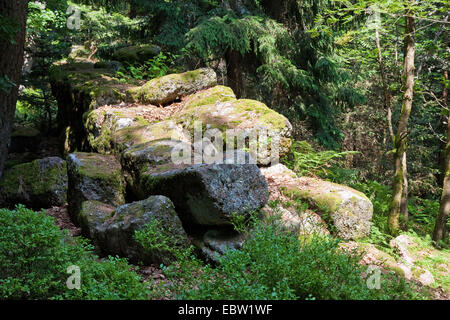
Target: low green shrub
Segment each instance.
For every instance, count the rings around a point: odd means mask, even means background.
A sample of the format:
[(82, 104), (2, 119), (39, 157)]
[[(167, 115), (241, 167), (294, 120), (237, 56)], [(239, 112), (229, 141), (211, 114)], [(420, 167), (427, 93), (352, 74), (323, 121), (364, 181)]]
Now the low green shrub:
[[(54, 219), (41, 212), (36, 212), (29, 210), (22, 206), (17, 206), (15, 210), (0, 209), (0, 298), (6, 299), (146, 299), (148, 295), (146, 286), (137, 274), (131, 271), (131, 267), (126, 260), (115, 257), (109, 257), (106, 261), (102, 261), (92, 253), (93, 248), (85, 239), (73, 238), (67, 232), (63, 232), (54, 224)], [(68, 289), (66, 282), (71, 275), (66, 269), (73, 265), (80, 267), (81, 285), (80, 289)]]
[(123, 82), (127, 82), (131, 79), (142, 80), (148, 80), (164, 76), (170, 72), (170, 68), (174, 65), (174, 61), (179, 57), (168, 52), (167, 54), (161, 53), (142, 64), (137, 63), (135, 64), (127, 64), (126, 67), (123, 67), (116, 72), (117, 77)]
[(349, 255), (339, 248), (338, 241), (330, 238), (315, 236), (301, 240), (294, 233), (286, 232), (277, 220), (279, 216), (264, 222), (256, 222), (248, 233), (249, 238), (241, 250), (228, 250), (221, 259), (217, 267), (202, 266), (200, 261), (190, 255), (181, 254), (177, 264), (163, 268), (172, 286), (171, 290), (176, 293), (176, 298), (187, 299), (241, 299), (245, 300), (284, 299), (411, 299), (420, 297), (409, 284), (392, 273), (381, 275), (381, 290), (369, 289), (363, 276), (367, 268), (358, 264), (360, 257), (356, 255)]

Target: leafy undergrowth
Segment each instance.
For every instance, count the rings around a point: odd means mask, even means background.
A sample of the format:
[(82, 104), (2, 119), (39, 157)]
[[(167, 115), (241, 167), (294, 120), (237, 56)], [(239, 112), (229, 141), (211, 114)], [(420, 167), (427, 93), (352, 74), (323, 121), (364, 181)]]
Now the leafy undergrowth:
[(301, 240), (293, 233), (284, 230), (278, 221), (279, 216), (263, 221), (254, 222), (247, 235), (248, 239), (241, 250), (229, 250), (221, 259), (217, 267), (206, 266), (193, 255), (193, 248), (187, 252), (176, 252), (179, 262), (167, 267), (162, 267), (168, 280), (153, 288), (151, 296), (155, 298), (165, 297), (183, 299), (240, 299), (244, 300), (265, 299), (304, 299), (308, 300), (335, 299), (427, 299), (426, 294), (414, 285), (397, 276), (393, 271), (381, 277), (380, 289), (370, 289), (364, 277), (366, 268), (358, 264), (360, 256), (348, 254), (339, 249), (338, 241), (330, 238), (315, 236)]
[[(109, 257), (102, 261), (92, 252), (93, 248), (85, 239), (71, 237), (67, 231), (61, 231), (55, 223), (55, 219), (42, 213), (29, 210), (22, 206), (18, 206), (15, 210), (0, 209), (0, 299), (84, 299), (88, 300), (107, 299), (144, 299), (148, 297), (147, 286), (136, 273), (130, 271), (131, 267), (126, 260), (116, 257)], [(79, 266), (81, 283), (80, 289), (69, 289), (66, 283), (70, 276), (75, 274), (66, 272), (70, 266)]]
[[(216, 268), (205, 264), (195, 256), (193, 246), (188, 250), (171, 249), (178, 259), (171, 265), (162, 267), (165, 281), (152, 281), (148, 283), (135, 273), (125, 259), (111, 257), (102, 260), (93, 254), (91, 246), (80, 237), (75, 238), (60, 230), (52, 217), (19, 206), (14, 210), (0, 209), (0, 296), (4, 299), (183, 299), (309, 299), (427, 299), (427, 295), (415, 286), (392, 273), (383, 274), (381, 278), (381, 289), (369, 289), (365, 277), (366, 268), (358, 264), (360, 257), (348, 254), (339, 249), (339, 242), (335, 239), (316, 236), (300, 239), (296, 235), (284, 229), (278, 221), (279, 217), (274, 217), (264, 220), (252, 219), (250, 226), (246, 231), (248, 239), (241, 250), (229, 250), (221, 259)], [(77, 265), (81, 271), (81, 289), (67, 289), (66, 282), (69, 277), (67, 267)]]

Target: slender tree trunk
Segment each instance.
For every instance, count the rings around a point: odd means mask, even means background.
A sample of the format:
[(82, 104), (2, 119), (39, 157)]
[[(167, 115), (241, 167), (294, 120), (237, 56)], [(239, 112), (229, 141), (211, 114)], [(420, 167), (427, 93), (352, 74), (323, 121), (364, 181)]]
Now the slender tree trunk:
[[(380, 40), (378, 26), (375, 30), (375, 35), (376, 43), (378, 54), (378, 61), (380, 72), (384, 98), (384, 106), (387, 113), (387, 122), (388, 128), (392, 142), (394, 143), (395, 139), (392, 124), (392, 111), (391, 106), (392, 96), (388, 86), (387, 74), (386, 76), (382, 55), (382, 50)], [(407, 229), (408, 215), (407, 199), (408, 197), (408, 189), (407, 170), (406, 151), (402, 158), (402, 165), (403, 185), (401, 198), (400, 203), (400, 212), (404, 218), (405, 224), (405, 229)]]
[(25, 28), (26, 24), (27, 6), (28, 0), (0, 0), (0, 12), (3, 17), (10, 19), (17, 24), (17, 31), (14, 37), (15, 43), (11, 43), (8, 39), (0, 39), (0, 77), (7, 77), (16, 85), (5, 92), (0, 89), (0, 178), (2, 177), (4, 166), (7, 156), (9, 142), (18, 94), (18, 88), (20, 80), (24, 57), (24, 46), (26, 29)]
[(415, 20), (411, 12), (407, 10), (405, 19), (406, 23), (404, 40), (405, 48), (404, 67), (405, 87), (400, 118), (396, 134), (394, 138), (394, 166), (395, 170), (393, 182), (393, 194), (391, 202), (388, 223), (391, 234), (396, 234), (399, 230), (399, 218), (401, 211), (402, 198), (404, 194), (404, 173), (403, 162), (406, 150), (407, 128), (412, 106), (414, 90), (414, 77), (415, 41), (414, 35), (415, 31)]
[[(447, 142), (445, 150), (445, 165), (443, 186), (443, 190), (440, 205), (440, 207), (433, 234), (433, 239), (436, 243), (437, 246), (439, 246), (439, 242), (446, 237), (447, 232), (446, 227), (450, 210), (450, 111), (447, 120)], [(444, 103), (444, 107), (447, 107), (447, 89), (444, 83), (443, 99)], [(444, 78), (448, 81), (448, 72), (446, 69), (444, 72)]]
[(408, 188), (407, 167), (407, 156), (406, 152), (404, 152), (402, 160), (403, 179), (402, 200), (401, 198), (400, 212), (403, 217), (404, 221), (403, 229), (408, 231), (408, 224), (409, 216), (407, 203), (408, 197)]

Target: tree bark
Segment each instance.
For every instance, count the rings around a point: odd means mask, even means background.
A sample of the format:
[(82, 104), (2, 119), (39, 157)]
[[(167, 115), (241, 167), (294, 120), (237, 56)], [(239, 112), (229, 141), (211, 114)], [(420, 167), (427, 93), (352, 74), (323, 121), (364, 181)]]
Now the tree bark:
[(408, 188), (407, 167), (407, 156), (406, 152), (405, 152), (402, 159), (403, 183), (402, 196), (400, 208), (400, 213), (403, 217), (404, 221), (404, 225), (402, 226), (404, 230), (408, 230), (408, 225), (409, 215), (407, 203), (408, 197)]
[[(436, 220), (435, 226), (433, 234), (433, 239), (438, 247), (439, 246), (439, 242), (445, 238), (447, 233), (446, 226), (448, 220), (448, 216), (450, 211), (450, 111), (447, 120), (447, 142), (445, 150), (445, 158), (446, 160), (444, 174), (443, 189), (438, 216)], [(447, 107), (447, 89), (444, 83), (444, 87), (443, 96), (444, 106)], [(448, 81), (448, 72), (447, 69), (444, 73), (444, 78)]]
[(405, 48), (404, 67), (405, 87), (400, 118), (396, 134), (394, 138), (394, 165), (395, 171), (393, 181), (393, 194), (390, 206), (388, 224), (390, 232), (394, 235), (398, 233), (399, 229), (399, 218), (401, 211), (402, 198), (404, 194), (404, 158), (406, 150), (407, 128), (412, 107), (414, 90), (415, 74), (414, 70), (415, 50), (415, 40), (414, 36), (415, 30), (415, 20), (412, 13), (407, 8), (406, 15), (406, 23), (404, 40)]
[(242, 55), (238, 52), (230, 49), (226, 52), (225, 56), (227, 67), (227, 76), (229, 85), (235, 93), (237, 98), (241, 98), (243, 89), (242, 78), (242, 72), (241, 68), (242, 62)]
[(4, 77), (6, 76), (16, 85), (5, 92), (0, 89), (0, 179), (2, 176), (4, 167), (7, 156), (8, 149), (16, 105), (18, 94), (18, 90), (24, 58), (24, 48), (26, 29), (27, 5), (29, 0), (0, 0), (0, 12), (3, 17), (17, 24), (17, 31), (14, 37), (15, 43), (11, 43), (8, 39), (1, 39), (0, 44), (0, 76)]

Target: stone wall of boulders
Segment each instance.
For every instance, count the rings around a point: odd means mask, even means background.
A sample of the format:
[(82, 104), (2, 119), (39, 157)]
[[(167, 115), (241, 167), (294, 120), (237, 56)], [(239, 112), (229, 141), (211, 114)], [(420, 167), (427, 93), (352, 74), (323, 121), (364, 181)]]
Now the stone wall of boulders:
[[(219, 161), (194, 164), (187, 162), (173, 163), (171, 155), (181, 144), (191, 151), (189, 161), (199, 155), (192, 141), (195, 123), (200, 120), (204, 125), (200, 130), (215, 129), (220, 130), (239, 129), (244, 136), (253, 130), (265, 131), (280, 144), (277, 157), (286, 155), (290, 149), (292, 127), (287, 118), (257, 101), (237, 98), (229, 87), (217, 86), (216, 74), (210, 69), (201, 69), (179, 74), (173, 74), (140, 84), (124, 84), (115, 77), (109, 63), (97, 64), (87, 61), (56, 64), (52, 70), (52, 89), (59, 104), (58, 119), (62, 133), (61, 142), (67, 155), (67, 159), (49, 158), (14, 167), (5, 174), (5, 178), (0, 184), (0, 204), (9, 205), (23, 203), (37, 209), (64, 205), (67, 201), (71, 220), (82, 228), (83, 235), (91, 239), (98, 249), (105, 254), (115, 254), (146, 263), (168, 263), (172, 257), (168, 253), (145, 248), (135, 240), (134, 234), (154, 221), (163, 226), (162, 232), (174, 240), (173, 244), (182, 247), (194, 243), (206, 257), (213, 261), (228, 248), (239, 248), (245, 240), (231, 229), (233, 216), (248, 216), (253, 212), (263, 208), (266, 213), (281, 212), (284, 220), (302, 234), (314, 232), (331, 233), (345, 239), (357, 239), (368, 235), (373, 204), (363, 195), (354, 190), (315, 179), (298, 178), (286, 168), (280, 165), (266, 168), (274, 160), (270, 152), (251, 152), (239, 146), (224, 155)], [(293, 208), (267, 208), (268, 200), (277, 198), (274, 192), (279, 192), (282, 197), (303, 199), (319, 210), (328, 204), (329, 219), (324, 219), (321, 210), (309, 211), (303, 217)], [(232, 161), (239, 157), (246, 159), (247, 163), (237, 164)], [(331, 223), (336, 231), (328, 230)]]

